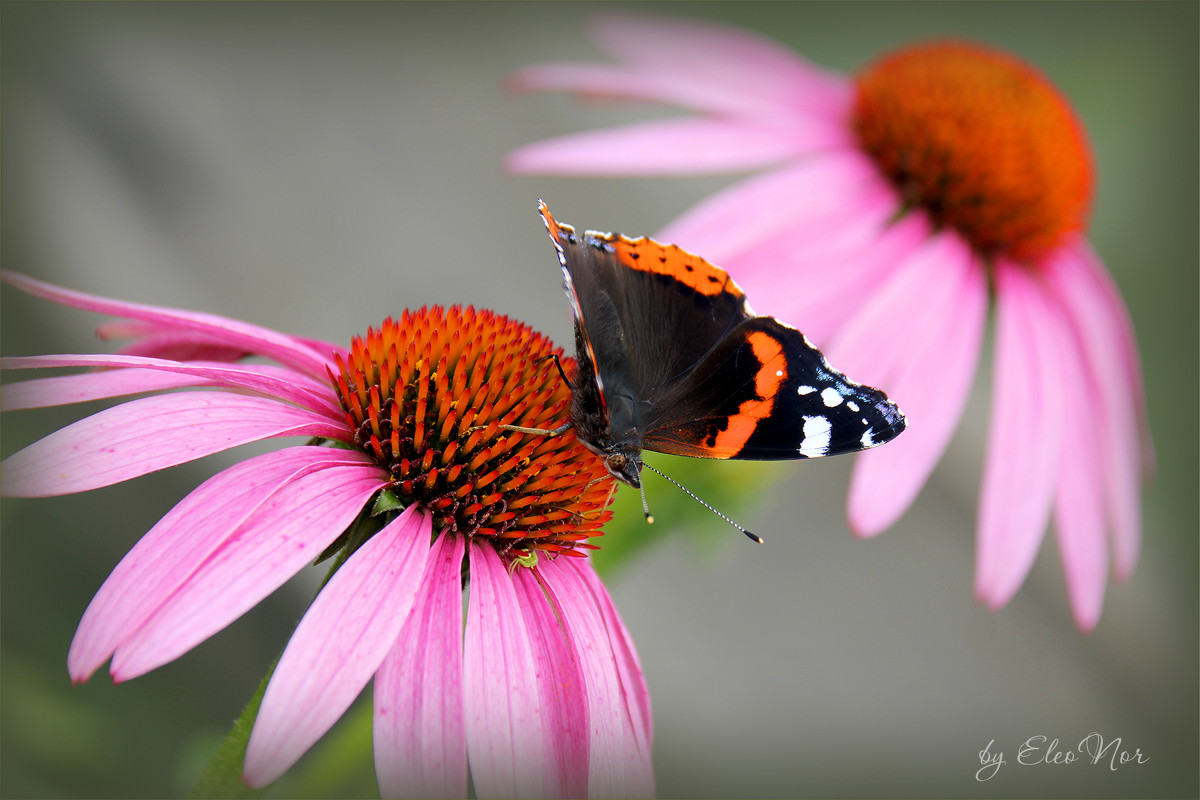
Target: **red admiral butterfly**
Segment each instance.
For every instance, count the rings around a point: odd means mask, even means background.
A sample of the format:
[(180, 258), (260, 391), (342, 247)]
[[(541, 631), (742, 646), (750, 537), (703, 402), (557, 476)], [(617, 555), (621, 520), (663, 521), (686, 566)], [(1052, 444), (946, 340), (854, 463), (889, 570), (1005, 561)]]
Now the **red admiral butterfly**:
[(574, 319), (577, 368), (569, 382), (572, 389), (570, 422), (554, 433), (572, 428), (579, 441), (601, 458), (611, 475), (632, 486), (641, 487), (642, 450), (706, 458), (776, 460), (827, 456), (867, 449), (891, 440), (905, 429), (905, 417), (881, 390), (854, 383), (835, 370), (801, 332), (770, 317), (754, 316), (742, 291), (723, 270), (675, 246), (588, 230), (579, 236), (571, 226), (556, 222), (543, 202), (538, 208), (555, 245)]

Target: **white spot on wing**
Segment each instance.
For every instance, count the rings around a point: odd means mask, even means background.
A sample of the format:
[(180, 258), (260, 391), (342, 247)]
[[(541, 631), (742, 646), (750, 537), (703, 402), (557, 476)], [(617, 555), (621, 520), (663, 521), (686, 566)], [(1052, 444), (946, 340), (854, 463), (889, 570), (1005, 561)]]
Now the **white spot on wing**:
[(859, 405), (855, 401), (847, 401), (847, 406), (850, 410), (857, 413), (860, 409)]
[(820, 457), (827, 453), (830, 441), (832, 424), (828, 418), (821, 416), (805, 416), (803, 426), (804, 437), (798, 450), (801, 455), (807, 457)]
[(840, 393), (835, 389), (831, 387), (827, 387), (821, 391), (821, 397), (825, 406), (831, 408), (840, 405), (844, 399)]
[(798, 394), (802, 396), (810, 394), (816, 391), (814, 387), (807, 385), (800, 385), (797, 389)]

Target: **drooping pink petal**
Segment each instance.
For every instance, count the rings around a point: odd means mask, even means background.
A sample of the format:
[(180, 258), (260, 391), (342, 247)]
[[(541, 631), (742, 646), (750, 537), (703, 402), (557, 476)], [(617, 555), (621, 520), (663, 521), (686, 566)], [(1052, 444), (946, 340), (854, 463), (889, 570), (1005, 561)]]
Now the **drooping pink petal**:
[(538, 671), (527, 683), (538, 692), (551, 747), (548, 755), (552, 761), (553, 770), (542, 780), (546, 796), (565, 797), (589, 797), (589, 753), (592, 743), (589, 739), (589, 708), (581, 662), (565, 627), (562, 607), (546, 592), (531, 569), (517, 568), (512, 576), (538, 665)]
[(847, 135), (842, 127), (809, 120), (789, 120), (773, 124), (755, 124), (729, 119), (701, 119), (687, 118), (639, 123), (605, 130), (576, 133), (526, 145), (512, 152), (505, 160), (506, 169), (519, 173), (545, 173), (575, 175), (662, 175), (716, 173), (745, 170), (774, 164), (816, 148), (833, 147), (844, 143)]
[(1000, 260), (996, 266), (997, 324), (991, 421), (980, 497), (976, 581), (976, 597), (994, 610), (1005, 604), (1017, 590), (1031, 566), (1047, 524), (1059, 468), (1065, 400), (1062, 376), (1064, 325), (1050, 305), (1040, 277), (1020, 265)]
[(152, 323), (164, 327), (197, 332), (211, 338), (212, 342), (266, 356), (317, 378), (323, 378), (333, 361), (329, 354), (316, 352), (304, 341), (269, 329), (217, 315), (154, 306), (107, 298), (63, 288), (12, 271), (2, 271), (0, 279), (32, 295), (75, 308)]
[(909, 425), (903, 436), (883, 447), (861, 454), (857, 459), (848, 496), (848, 520), (858, 536), (873, 536), (890, 527), (911, 504), (941, 456), (965, 407), (978, 359), (987, 316), (988, 291), (985, 272), (965, 242), (951, 232), (940, 233), (908, 261), (897, 266), (897, 274), (840, 332), (828, 352), (831, 361), (859, 381), (883, 388), (905, 413)]
[(335, 573), (311, 605), (289, 641), (267, 686), (245, 755), (245, 779), (251, 787), (267, 786), (283, 774), (336, 722), (367, 684), (392, 646), (412, 610), (428, 555), (432, 528), (431, 518), (413, 504), (355, 551)]
[(551, 679), (558, 671), (541, 660), (542, 652), (535, 646), (516, 586), (502, 561), (490, 546), (471, 543), (469, 553), (471, 583), (465, 632), (464, 663), (466, 733), (472, 778), (477, 794), (482, 797), (542, 797), (561, 796), (567, 788), (560, 751), (555, 746), (556, 724), (561, 720), (556, 710), (545, 708), (538, 676)]
[(747, 96), (749, 102), (785, 105), (809, 113), (847, 106), (853, 94), (853, 85), (847, 76), (820, 69), (770, 38), (735, 27), (712, 22), (609, 11), (594, 16), (588, 31), (598, 46), (610, 55), (647, 73), (690, 76), (695, 83), (706, 84), (726, 93), (738, 91)]
[(1084, 357), (1084, 368), (1095, 382), (1096, 426), (1091, 435), (1101, 442), (1098, 457), (1104, 471), (1104, 497), (1108, 506), (1112, 529), (1115, 573), (1119, 580), (1129, 578), (1136, 564), (1141, 541), (1140, 482), (1143, 469), (1153, 461), (1152, 448), (1146, 427), (1142, 396), (1142, 377), (1132, 330), (1124, 305), (1099, 261), (1089, 248), (1081, 244), (1073, 248), (1067, 248), (1045, 265), (1047, 274), (1078, 333)]
[(609, 639), (613, 646), (621, 685), (629, 710), (640, 753), (645, 760), (649, 789), (643, 796), (654, 796), (653, 773), (650, 757), (653, 741), (653, 720), (650, 697), (633, 639), (620, 616), (606, 587), (589, 562), (588, 567), (574, 567), (575, 571), (589, 586), (607, 628)]
[[(903, 369), (914, 349), (924, 348), (937, 332), (937, 325), (950, 315), (972, 263), (971, 251), (958, 235), (945, 232), (928, 240), (895, 269), (842, 327), (826, 352), (831, 362), (861, 382), (885, 387)], [(928, 312), (915, 321), (911, 313), (916, 307)]]
[(467, 796), (467, 749), (463, 715), (463, 628), (461, 567), (464, 553), (464, 536), (443, 533), (431, 550), (413, 610), (375, 676), (373, 738), (376, 770), (381, 797), (461, 798)]
[(299, 436), (345, 439), (345, 422), (335, 422), (331, 417), (270, 399), (210, 391), (200, 391), (136, 399), (78, 421), (47, 436), (5, 459), (0, 484), (3, 496), (42, 497), (80, 492), (117, 483), (264, 438)]
[(60, 354), (40, 356), (12, 357), (0, 359), (0, 369), (33, 369), (58, 367), (135, 368), (156, 370), (201, 378), (214, 385), (247, 390), (288, 401), (335, 418), (341, 418), (341, 409), (328, 381), (319, 382), (295, 371), (268, 365), (237, 365), (188, 362), (184, 363), (149, 357), (108, 354)]
[[(814, 235), (814, 247), (798, 247), (790, 258), (792, 282), (805, 287), (805, 291), (779, 292), (772, 295), (772, 314), (782, 319), (794, 320), (817, 347), (826, 347), (840, 329), (873, 294), (879, 285), (887, 280), (898, 264), (908, 259), (931, 235), (931, 226), (923, 214), (911, 213), (897, 221), (872, 230), (855, 222), (848, 230), (840, 231), (841, 223), (833, 223), (828, 234)], [(873, 243), (862, 247), (852, 245), (852, 240), (862, 233), (874, 234)], [(820, 258), (825, 242), (841, 238), (840, 233), (849, 235)], [(758, 258), (758, 254), (747, 254), (746, 258)]]
[(265, 496), (257, 507), (249, 510), (241, 524), (166, 599), (142, 625), (117, 646), (110, 670), (116, 682), (133, 678), (175, 659), (232, 622), (288, 580), (344, 532), (382, 483), (379, 467), (356, 462), (353, 466), (331, 467), (302, 474)]
[(1071, 328), (1065, 331), (1072, 339), (1067, 343), (1074, 353), (1063, 361), (1063, 382), (1067, 396), (1076, 399), (1063, 419), (1063, 447), (1055, 494), (1054, 521), (1069, 599), (1077, 626), (1084, 632), (1092, 630), (1100, 618), (1108, 575), (1108, 545), (1105, 534), (1104, 463), (1100, 422), (1101, 410), (1089, 399), (1097, 396), (1097, 384), (1087, 375), (1080, 342)]
[(624, 630), (613, 630), (596, 594), (608, 594), (596, 580), (589, 580), (593, 569), (584, 559), (559, 559), (539, 564), (537, 569), (568, 630), (586, 681), (591, 740), (588, 795), (604, 797), (646, 797), (654, 795), (654, 782), (650, 754), (649, 699), (639, 671), (633, 672), (629, 668), (636, 665), (636, 657), (623, 639)]
[[(265, 503), (298, 479), (324, 471), (321, 481), (380, 480), (378, 468), (362, 453), (324, 447), (300, 446), (267, 453), (237, 463), (201, 484), (166, 514), (123, 558), (88, 605), (71, 645), (67, 663), (73, 681), (84, 681), (109, 658), (120, 643), (129, 637), (220, 547), (247, 524), (274, 525), (269, 515), (263, 516)], [(291, 510), (277, 504), (266, 508), (287, 516)]]

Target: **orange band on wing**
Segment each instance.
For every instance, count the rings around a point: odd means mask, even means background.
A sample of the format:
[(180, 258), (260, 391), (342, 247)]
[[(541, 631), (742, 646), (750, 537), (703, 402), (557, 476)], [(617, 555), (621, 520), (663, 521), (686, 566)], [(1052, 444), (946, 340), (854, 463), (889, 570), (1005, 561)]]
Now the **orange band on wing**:
[(750, 333), (747, 340), (760, 366), (755, 376), (755, 388), (756, 398), (743, 401), (739, 406), (737, 413), (729, 418), (727, 428), (716, 436), (713, 450), (735, 454), (741, 450), (753, 434), (759, 421), (771, 415), (779, 389), (787, 378), (787, 366), (782, 346), (778, 340), (764, 332), (756, 331)]
[(648, 238), (631, 239), (618, 235), (608, 239), (622, 263), (638, 270), (667, 275), (705, 296), (715, 296), (723, 293), (732, 295), (738, 300), (744, 299), (744, 294), (730, 279), (725, 271), (697, 256), (687, 252), (674, 245), (663, 245)]

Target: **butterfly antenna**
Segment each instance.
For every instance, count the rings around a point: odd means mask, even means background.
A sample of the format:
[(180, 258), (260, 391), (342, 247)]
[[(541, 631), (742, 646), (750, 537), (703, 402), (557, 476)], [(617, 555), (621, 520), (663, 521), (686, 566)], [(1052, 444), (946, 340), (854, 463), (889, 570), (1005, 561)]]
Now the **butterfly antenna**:
[(654, 524), (654, 518), (649, 509), (645, 491), (644, 484), (639, 486), (642, 504), (645, 517), (647, 524)]
[[(673, 484), (701, 505), (736, 529), (740, 531), (751, 540), (761, 544), (764, 540), (710, 505), (677, 481), (648, 464), (643, 463), (643, 466)], [(644, 487), (642, 493), (644, 506), (648, 521), (653, 521), (646, 506)]]

